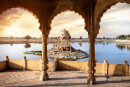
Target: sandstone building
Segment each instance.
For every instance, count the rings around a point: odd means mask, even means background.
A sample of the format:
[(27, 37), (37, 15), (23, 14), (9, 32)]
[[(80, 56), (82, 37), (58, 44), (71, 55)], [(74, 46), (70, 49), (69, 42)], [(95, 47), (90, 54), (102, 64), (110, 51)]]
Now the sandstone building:
[(88, 31), (88, 36), (90, 40), (89, 56), (88, 65), (88, 74), (87, 83), (91, 85), (96, 83), (96, 80), (94, 75), (95, 71), (94, 67), (96, 66), (95, 55), (95, 39), (97, 36), (99, 32), (100, 28), (100, 24), (101, 18), (106, 11), (112, 6), (119, 2), (130, 4), (130, 0), (0, 0), (0, 13), (2, 13), (2, 12), (12, 8), (19, 7), (24, 9), (32, 13), (38, 20), (40, 25), (39, 29), (41, 30), (42, 34), (42, 45), (43, 43), (42, 51), (42, 55), (41, 70), (41, 74), (40, 79), (44, 81), (49, 79), (48, 73), (47, 72), (48, 68), (47, 63), (48, 65), (47, 52), (47, 40), (49, 33), (51, 29), (51, 25), (52, 21), (56, 15), (67, 10), (69, 10), (73, 11), (77, 13), (83, 17), (85, 21), (85, 29), (87, 33)]

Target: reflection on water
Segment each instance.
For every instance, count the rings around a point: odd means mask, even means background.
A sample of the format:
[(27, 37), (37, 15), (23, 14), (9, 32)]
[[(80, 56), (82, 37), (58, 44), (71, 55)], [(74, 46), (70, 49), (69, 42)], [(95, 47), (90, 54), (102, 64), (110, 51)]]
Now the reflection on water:
[(82, 46), (82, 42), (79, 42), (79, 45)]
[(10, 44), (10, 46), (13, 46), (13, 44)]
[(125, 49), (130, 50), (130, 45), (128, 45), (116, 44), (117, 47), (122, 50)]
[(130, 52), (130, 45), (127, 45), (127, 50), (129, 50)]
[[(95, 43), (95, 57), (97, 61), (97, 62), (102, 63), (105, 61), (103, 60), (108, 60), (108, 63), (123, 64), (123, 63), (125, 60), (129, 62), (127, 63), (130, 64), (130, 45), (124, 46), (114, 44), (116, 43), (111, 43), (101, 42), (99, 43)], [(26, 44), (12, 44), (14, 45), (6, 44), (0, 44), (0, 53), (1, 53), (0, 57), (0, 61), (3, 61), (5, 58), (5, 56), (9, 56), (9, 59), (16, 60), (23, 60), (23, 57), (26, 56), (27, 58), (27, 60), (39, 60), (41, 56), (39, 56), (31, 54), (25, 54), (22, 52), (29, 51), (41, 51), (42, 49), (42, 44), (40, 43), (28, 43)], [(89, 55), (89, 43), (87, 42), (80, 43), (78, 42), (74, 42), (70, 44), (76, 49), (80, 49), (88, 53)], [(47, 48), (48, 49), (54, 48), (53, 47), (53, 43), (48, 43)], [(80, 59), (76, 61), (88, 61), (88, 58), (84, 58), (86, 59)], [(49, 61), (53, 61), (54, 60), (49, 58)]]
[(24, 47), (26, 48), (30, 48), (31, 46), (31, 44), (30, 43), (26, 43)]

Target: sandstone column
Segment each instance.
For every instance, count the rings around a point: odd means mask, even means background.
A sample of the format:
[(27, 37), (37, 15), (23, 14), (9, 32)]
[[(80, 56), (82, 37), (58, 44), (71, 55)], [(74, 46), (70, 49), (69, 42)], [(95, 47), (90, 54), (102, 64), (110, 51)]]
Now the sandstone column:
[(88, 84), (92, 85), (96, 83), (96, 80), (94, 75), (95, 71), (94, 67), (96, 66), (95, 53), (95, 40), (93, 32), (91, 32), (90, 36), (89, 34), (90, 42), (89, 54), (88, 67), (88, 72), (87, 70), (88, 74), (87, 84)]
[(43, 33), (42, 36), (42, 52), (41, 65), (41, 73), (40, 80), (44, 81), (49, 79), (48, 73), (47, 72), (48, 68), (47, 64), (48, 64), (47, 51), (47, 34)]

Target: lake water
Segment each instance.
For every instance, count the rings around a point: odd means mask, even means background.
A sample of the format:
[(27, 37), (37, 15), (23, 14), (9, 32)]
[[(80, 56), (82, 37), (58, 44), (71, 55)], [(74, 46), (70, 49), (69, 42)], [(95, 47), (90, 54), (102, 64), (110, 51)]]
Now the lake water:
[[(127, 63), (130, 64), (130, 48), (129, 48), (130, 46), (123, 46), (119, 45), (118, 47), (115, 43), (108, 43), (102, 42), (104, 43), (96, 43), (95, 46), (95, 57), (98, 63), (103, 63), (105, 59), (106, 61), (107, 59), (108, 63), (121, 64), (123, 64), (125, 60), (129, 62)], [(42, 48), (42, 44), (34, 43), (30, 43), (31, 47), (28, 48), (24, 45), (26, 44), (0, 44), (0, 61), (3, 61), (5, 58), (5, 56), (9, 56), (9, 59), (14, 60), (23, 60), (23, 57), (26, 56), (27, 58), (27, 60), (39, 60), (41, 56), (30, 54), (25, 54), (22, 52), (36, 50), (38, 51), (39, 49), (41, 52)], [(87, 42), (83, 43), (75, 42), (70, 44), (76, 49), (80, 49), (88, 53), (89, 55), (89, 43)], [(53, 46), (53, 44), (52, 43), (48, 43), (48, 49), (52, 48)], [(84, 58), (86, 59), (80, 59), (76, 61), (88, 61), (88, 58)], [(54, 60), (49, 58), (49, 61), (53, 61)]]

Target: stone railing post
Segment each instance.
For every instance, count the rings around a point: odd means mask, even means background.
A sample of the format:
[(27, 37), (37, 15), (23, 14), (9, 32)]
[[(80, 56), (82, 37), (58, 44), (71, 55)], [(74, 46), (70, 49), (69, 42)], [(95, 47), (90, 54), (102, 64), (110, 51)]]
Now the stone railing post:
[(54, 63), (55, 63), (53, 67), (54, 67), (54, 71), (56, 71), (58, 68), (58, 59), (56, 57)]
[(103, 74), (108, 74), (108, 64), (107, 60), (104, 60), (103, 69)]
[(27, 70), (27, 63), (26, 56), (24, 56), (23, 59), (23, 70)]
[(40, 80), (43, 81), (50, 79), (49, 78), (47, 71), (48, 69), (47, 63), (48, 64), (47, 51), (47, 34), (43, 33), (42, 33), (41, 37), (42, 35), (42, 52), (41, 65), (41, 71)]
[(42, 64), (42, 57), (40, 57), (40, 62), (39, 60), (40, 64), (39, 62), (40, 66), (39, 68), (41, 72), (42, 68), (42, 66), (41, 68)]
[(6, 70), (10, 69), (9, 68), (9, 59), (7, 55), (5, 59), (6, 63)]
[(128, 76), (129, 75), (128, 64), (127, 63), (129, 62), (125, 61), (124, 60), (124, 65), (125, 69), (124, 67), (125, 75)]
[(129, 77), (130, 75), (130, 64), (129, 66)]

